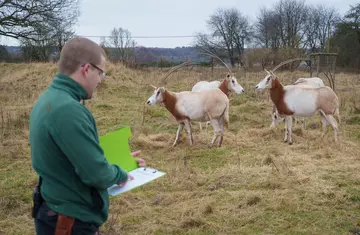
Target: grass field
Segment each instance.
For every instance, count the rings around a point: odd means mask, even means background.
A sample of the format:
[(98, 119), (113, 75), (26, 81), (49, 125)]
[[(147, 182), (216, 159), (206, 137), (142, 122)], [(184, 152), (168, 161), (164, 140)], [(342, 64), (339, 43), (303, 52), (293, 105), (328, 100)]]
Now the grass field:
[[(225, 133), (222, 148), (208, 148), (212, 135), (212, 128), (200, 132), (198, 123), (193, 123), (194, 146), (190, 146), (184, 129), (179, 146), (171, 147), (178, 125), (164, 107), (144, 105), (153, 92), (149, 84), (160, 86), (161, 77), (168, 69), (131, 70), (120, 65), (106, 64), (110, 75), (97, 91), (93, 100), (86, 103), (96, 118), (100, 136), (123, 125), (131, 125), (133, 134), (131, 141), (132, 150), (142, 150), (142, 155), (149, 165), (167, 173), (164, 177), (137, 189), (111, 199), (109, 220), (101, 229), (106, 234), (320, 234), (334, 235), (349, 234), (349, 229), (360, 226), (360, 86), (359, 75), (337, 73), (335, 86), (341, 102), (339, 143), (334, 142), (333, 130), (329, 124), (326, 136), (321, 140), (320, 116), (315, 116), (307, 120), (307, 130), (298, 125), (293, 128), (293, 146), (283, 143), (283, 124), (279, 124), (276, 129), (270, 129), (272, 104), (268, 97), (268, 91), (255, 93), (254, 86), (265, 76), (265, 72), (237, 73), (238, 80), (246, 92), (237, 96), (231, 93), (229, 129)], [(0, 64), (0, 234), (35, 234), (30, 209), (32, 205), (31, 194), (37, 177), (31, 167), (30, 148), (28, 142), (28, 120), (31, 107), (39, 95), (49, 84), (56, 71), (56, 64)], [(190, 90), (197, 80), (211, 80), (211, 69), (188, 67), (175, 72), (168, 78), (166, 87), (173, 91)], [(279, 72), (278, 75), (283, 84), (288, 84), (309, 73), (298, 72)], [(214, 69), (214, 77), (219, 79), (225, 76), (226, 70)]]

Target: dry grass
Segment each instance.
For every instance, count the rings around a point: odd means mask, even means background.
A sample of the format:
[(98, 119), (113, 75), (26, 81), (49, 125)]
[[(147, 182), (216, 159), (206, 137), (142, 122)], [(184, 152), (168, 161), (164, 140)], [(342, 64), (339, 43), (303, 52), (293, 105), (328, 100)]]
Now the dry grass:
[[(125, 194), (111, 198), (110, 219), (101, 229), (112, 234), (348, 234), (349, 229), (360, 225), (360, 180), (359, 167), (360, 137), (359, 86), (358, 75), (337, 73), (336, 84), (342, 103), (341, 110), (340, 143), (334, 144), (333, 132), (330, 126), (324, 139), (319, 138), (321, 133), (319, 117), (314, 117), (307, 121), (308, 128), (304, 130), (299, 126), (294, 128), (294, 143), (291, 147), (283, 142), (283, 124), (273, 130), (269, 130), (271, 105), (268, 99), (268, 92), (256, 93), (253, 86), (266, 74), (258, 73), (238, 74), (239, 83), (245, 88), (245, 93), (240, 96), (231, 96), (230, 122), (229, 129), (225, 134), (222, 148), (207, 149), (212, 136), (212, 128), (200, 133), (198, 124), (194, 123), (194, 146), (189, 148), (187, 134), (183, 133), (180, 145), (174, 148), (170, 147), (174, 139), (177, 126), (173, 119), (163, 107), (145, 107), (145, 102), (154, 90), (148, 84), (159, 85), (160, 77), (168, 70), (152, 69), (144, 71), (134, 71), (118, 65), (108, 64), (110, 78), (102, 84), (92, 101), (87, 102), (87, 106), (94, 114), (101, 135), (123, 125), (131, 125), (133, 129), (132, 150), (141, 149), (149, 165), (167, 173), (164, 177)], [(30, 214), (32, 190), (36, 177), (31, 167), (30, 150), (28, 143), (28, 116), (34, 102), (42, 91), (47, 87), (56, 71), (56, 64), (0, 64), (0, 128), (0, 234), (34, 234), (34, 226)], [(189, 89), (198, 80), (211, 79), (210, 69), (184, 68), (168, 78), (167, 87), (174, 91)], [(286, 84), (306, 74), (296, 73), (279, 73), (280, 79)], [(223, 76), (226, 70), (215, 71), (215, 77)]]

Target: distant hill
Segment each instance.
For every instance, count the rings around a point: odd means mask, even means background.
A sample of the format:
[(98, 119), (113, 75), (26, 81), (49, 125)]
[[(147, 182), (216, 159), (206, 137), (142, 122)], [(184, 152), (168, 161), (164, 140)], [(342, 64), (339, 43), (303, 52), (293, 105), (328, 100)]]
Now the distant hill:
[[(161, 59), (165, 59), (170, 62), (179, 62), (187, 60), (190, 60), (194, 62), (204, 61), (204, 59), (200, 58), (199, 55), (196, 50), (195, 47), (184, 47), (168, 48), (146, 47), (138, 47), (135, 49), (136, 53), (136, 60), (138, 63), (151, 62), (156, 62), (160, 60)], [(110, 50), (114, 50), (116, 49), (112, 49)]]
[[(170, 48), (136, 47), (136, 61), (140, 63), (149, 62), (154, 62), (158, 61), (162, 58), (166, 58), (170, 62), (179, 62), (187, 60), (191, 60), (193, 62), (197, 62), (204, 61), (204, 59), (200, 58), (195, 48), (196, 47), (182, 47)], [(5, 46), (10, 54), (17, 54), (21, 53), (21, 47), (17, 46)]]
[(161, 58), (165, 58), (169, 61), (173, 62), (177, 62), (186, 60), (190, 60), (194, 62), (196, 62), (200, 60), (199, 56), (195, 48), (193, 47), (187, 47), (165, 48), (147, 48), (141, 47), (143, 48), (137, 48), (136, 53), (137, 60), (142, 60), (140, 59), (147, 56), (145, 56), (148, 52), (153, 57), (157, 59)]
[(21, 47), (17, 46), (6, 46), (6, 48), (10, 54), (17, 54), (21, 53)]

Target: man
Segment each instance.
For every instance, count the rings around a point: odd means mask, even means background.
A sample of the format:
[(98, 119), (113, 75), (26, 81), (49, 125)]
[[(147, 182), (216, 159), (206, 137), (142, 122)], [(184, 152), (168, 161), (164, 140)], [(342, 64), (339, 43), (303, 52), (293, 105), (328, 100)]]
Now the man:
[[(80, 103), (81, 100), (91, 99), (94, 91), (106, 74), (104, 70), (106, 56), (102, 48), (92, 41), (85, 38), (74, 38), (66, 43), (61, 51), (59, 63), (59, 70), (48, 88), (41, 95), (35, 104), (30, 115), (30, 131), (29, 135), (33, 168), (41, 178), (40, 194), (34, 194), (43, 199), (38, 210), (34, 207), (35, 228), (37, 234), (97, 234), (99, 227), (108, 219), (109, 197), (106, 189), (114, 184), (123, 185), (132, 177), (116, 165), (108, 164), (103, 151), (99, 144), (97, 128), (93, 116), (85, 106)], [(146, 165), (143, 160), (139, 158), (138, 162), (140, 166)], [(133, 157), (141, 152), (133, 152)], [(34, 204), (38, 203), (38, 199)]]

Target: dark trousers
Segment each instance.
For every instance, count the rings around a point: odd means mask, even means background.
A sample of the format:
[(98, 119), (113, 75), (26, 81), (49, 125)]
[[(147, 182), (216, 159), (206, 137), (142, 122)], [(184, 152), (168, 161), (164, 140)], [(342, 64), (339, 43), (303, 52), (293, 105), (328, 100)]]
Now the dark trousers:
[[(53, 211), (45, 204), (42, 204), (37, 213), (35, 220), (35, 224), (36, 234), (39, 235), (51, 235), (55, 234), (55, 230), (57, 221), (58, 214)], [(99, 228), (93, 224), (89, 223), (86, 223), (76, 219), (73, 226), (71, 235), (95, 235), (99, 234)]]

